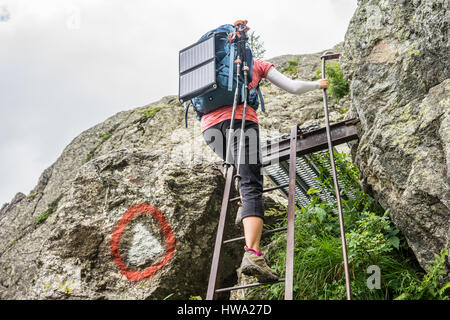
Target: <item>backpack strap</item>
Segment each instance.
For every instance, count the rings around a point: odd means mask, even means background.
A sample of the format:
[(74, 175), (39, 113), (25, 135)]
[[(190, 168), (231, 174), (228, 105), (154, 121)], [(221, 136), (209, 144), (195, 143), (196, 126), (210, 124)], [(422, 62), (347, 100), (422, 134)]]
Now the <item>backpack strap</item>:
[(257, 93), (260, 101), (261, 103), (261, 111), (264, 112), (265, 112), (265, 106), (263, 96), (259, 86), (259, 83), (256, 88)]
[(190, 101), (188, 105), (185, 101), (184, 103), (185, 115), (185, 128), (188, 128), (188, 114), (189, 106), (191, 105)]
[(230, 49), (229, 58), (229, 62), (228, 60), (229, 66), (228, 85), (228, 91), (232, 91), (233, 81), (234, 63), (234, 58), (235, 48), (233, 44), (230, 44)]

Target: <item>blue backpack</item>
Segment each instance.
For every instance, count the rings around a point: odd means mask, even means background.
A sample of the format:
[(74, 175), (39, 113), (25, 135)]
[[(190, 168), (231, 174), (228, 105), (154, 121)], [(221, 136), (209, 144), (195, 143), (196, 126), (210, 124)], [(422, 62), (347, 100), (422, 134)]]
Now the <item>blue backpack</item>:
[[(215, 40), (216, 74), (216, 89), (191, 99), (190, 104), (185, 105), (185, 124), (187, 128), (187, 118), (189, 107), (191, 103), (195, 111), (199, 122), (203, 115), (219, 109), (220, 107), (233, 105), (235, 92), (237, 84), (236, 78), (237, 70), (237, 65), (233, 63), (237, 57), (237, 45), (235, 42), (229, 43), (228, 38), (229, 34), (235, 32), (235, 26), (230, 24), (226, 24), (208, 32), (199, 39), (200, 42), (214, 34)], [(250, 90), (247, 96), (247, 104), (257, 111), (259, 104), (259, 100), (261, 100), (261, 110), (265, 113), (264, 103), (262, 95), (258, 85)], [(248, 83), (252, 82), (253, 62), (253, 54), (247, 42), (246, 45), (246, 60), (249, 68), (248, 77)], [(244, 87), (243, 74), (241, 70), (239, 82), (239, 91), (238, 104), (243, 104), (245, 85)]]

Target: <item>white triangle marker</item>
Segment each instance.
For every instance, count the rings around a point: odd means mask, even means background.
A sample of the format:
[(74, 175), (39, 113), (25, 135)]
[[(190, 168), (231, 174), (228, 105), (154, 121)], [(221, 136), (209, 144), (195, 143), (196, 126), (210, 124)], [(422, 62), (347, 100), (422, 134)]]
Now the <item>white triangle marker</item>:
[(163, 254), (165, 250), (160, 243), (142, 223), (138, 223), (133, 229), (133, 238), (131, 242), (131, 246), (128, 252), (128, 261), (133, 264), (138, 265), (144, 262), (149, 258), (154, 259)]

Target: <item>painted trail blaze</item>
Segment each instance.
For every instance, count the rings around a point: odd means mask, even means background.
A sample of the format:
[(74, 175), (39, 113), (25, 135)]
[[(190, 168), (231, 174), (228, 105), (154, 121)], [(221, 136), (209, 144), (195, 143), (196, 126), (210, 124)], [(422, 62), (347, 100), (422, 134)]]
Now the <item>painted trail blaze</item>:
[[(147, 203), (142, 203), (140, 204), (130, 206), (116, 226), (113, 231), (110, 246), (112, 255), (115, 263), (119, 268), (122, 274), (127, 277), (131, 281), (138, 281), (153, 276), (157, 271), (161, 270), (164, 266), (173, 256), (176, 246), (176, 239), (172, 230), (162, 212), (157, 208)], [(157, 222), (161, 232), (164, 237), (166, 244), (164, 256), (156, 262), (143, 270), (132, 270), (126, 266), (120, 251), (120, 242), (124, 233), (125, 227), (134, 219), (143, 214), (151, 214), (152, 216)]]

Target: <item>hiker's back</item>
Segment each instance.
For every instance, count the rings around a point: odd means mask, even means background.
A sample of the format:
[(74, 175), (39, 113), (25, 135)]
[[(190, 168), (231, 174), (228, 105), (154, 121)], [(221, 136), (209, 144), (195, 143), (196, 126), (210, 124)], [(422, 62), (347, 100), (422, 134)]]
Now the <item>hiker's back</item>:
[[(197, 115), (199, 121), (203, 115), (210, 113), (222, 107), (233, 105), (235, 96), (237, 93), (237, 103), (241, 105), (244, 101), (244, 91), (245, 87), (243, 73), (241, 69), (239, 72), (239, 80), (236, 60), (238, 57), (238, 43), (236, 27), (230, 24), (225, 24), (204, 34), (197, 43), (204, 41), (209, 38), (214, 37), (215, 68), (216, 78), (216, 82), (213, 90), (209, 89), (196, 96), (191, 99), (191, 103)], [(239, 57), (245, 61), (248, 67), (247, 78), (247, 84), (252, 81), (253, 71), (253, 55), (250, 47), (247, 41), (245, 41), (244, 57)], [(257, 110), (259, 105), (259, 101), (262, 97), (258, 86), (247, 94), (247, 102), (253, 109)], [(188, 105), (186, 111), (186, 127), (187, 125), (187, 119)]]

